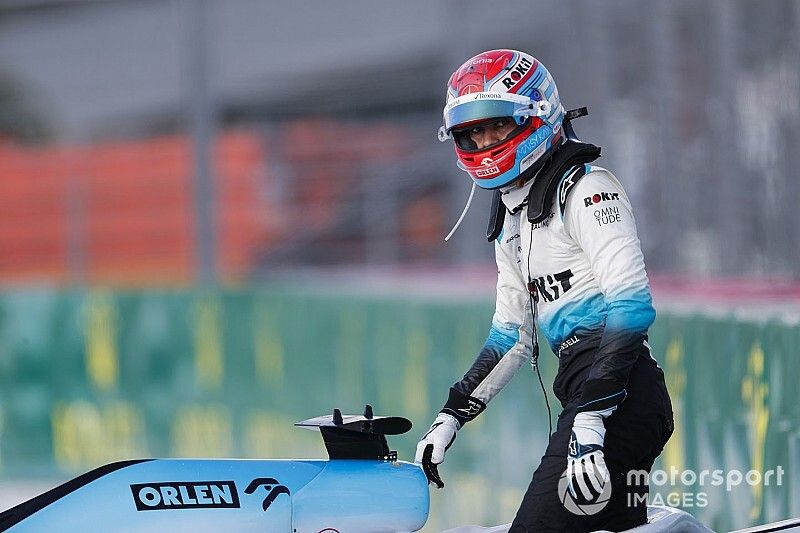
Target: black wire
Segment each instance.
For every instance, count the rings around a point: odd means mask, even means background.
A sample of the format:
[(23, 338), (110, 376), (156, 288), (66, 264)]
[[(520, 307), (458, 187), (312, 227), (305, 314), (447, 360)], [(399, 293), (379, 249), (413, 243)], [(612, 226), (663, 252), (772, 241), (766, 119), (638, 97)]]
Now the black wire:
[[(538, 289), (533, 283), (531, 275), (531, 256), (534, 226), (535, 225), (531, 224), (531, 233), (529, 241), (528, 259), (527, 262), (528, 283), (527, 287), (531, 308), (533, 329), (532, 327), (532, 359), (531, 363), (537, 375), (546, 405), (548, 417), (549, 436), (553, 434), (552, 423), (552, 415), (547, 394), (538, 364), (539, 354), (539, 349), (537, 329), (538, 308), (537, 304), (538, 300)], [(533, 292), (534, 288), (537, 292), (537, 298), (534, 299)], [(524, 213), (520, 217), (525, 216)]]
[(548, 415), (548, 419), (549, 433), (551, 436), (553, 432), (552, 425), (552, 417), (548, 397), (542, 378), (539, 368), (537, 363), (536, 367), (536, 371), (541, 388), (546, 404)]

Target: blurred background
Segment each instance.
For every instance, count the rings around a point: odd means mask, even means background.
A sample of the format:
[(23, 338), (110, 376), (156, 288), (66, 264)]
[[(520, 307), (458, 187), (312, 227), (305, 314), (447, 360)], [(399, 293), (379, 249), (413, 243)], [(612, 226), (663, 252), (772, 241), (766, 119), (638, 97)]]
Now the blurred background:
[[(436, 140), (447, 78), (465, 59), (488, 48), (524, 49), (548, 65), (567, 108), (589, 106), (590, 116), (574, 123), (579, 136), (603, 147), (602, 165), (616, 172), (632, 200), (659, 316), (651, 334), (656, 356), (666, 369), (680, 424), (661, 462), (663, 468), (788, 470), (781, 487), (742, 487), (732, 495), (711, 487), (708, 506), (671, 501), (722, 530), (800, 514), (800, 410), (789, 391), (799, 370), (800, 308), (800, 1), (700, 0), (427, 1), (265, 2), (253, 0), (3, 0), (0, 4), (0, 505), (5, 508), (84, 470), (112, 460), (144, 456), (318, 457), (325, 454), (319, 439), (290, 425), (336, 407), (355, 412), (372, 402), (377, 413), (407, 416), (416, 424), (411, 433), (392, 442), (404, 460), (482, 344), (493, 310), (493, 247), (484, 239), (490, 195), (481, 191), (453, 240), (442, 242), (465, 203), (471, 182), (456, 167), (452, 147)], [(546, 444), (546, 410), (536, 379), (524, 370), (483, 416), (463, 431), (443, 470), (449, 490), (435, 492), (427, 532), (463, 524), (509, 522)], [(552, 357), (543, 356), (548, 387), (556, 367)], [(659, 487), (664, 497), (685, 488)]]

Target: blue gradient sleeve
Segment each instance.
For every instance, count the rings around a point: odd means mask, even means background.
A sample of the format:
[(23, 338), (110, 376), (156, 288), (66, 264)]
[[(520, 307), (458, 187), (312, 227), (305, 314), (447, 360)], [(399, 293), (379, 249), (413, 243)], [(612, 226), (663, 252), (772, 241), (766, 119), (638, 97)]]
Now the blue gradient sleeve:
[(605, 302), (606, 314), (602, 338), (582, 391), (579, 411), (595, 411), (607, 416), (624, 400), (629, 376), (646, 336), (648, 329), (655, 319), (646, 271), (630, 202), (621, 185), (611, 173), (594, 166), (575, 187), (575, 194), (568, 200), (564, 226), (586, 254)]
[(645, 288), (607, 302), (606, 331), (628, 331), (634, 333), (645, 333), (654, 322), (656, 314), (649, 291)]
[(490, 330), (489, 335), (484, 345), (485, 348), (488, 347), (498, 348), (502, 353), (508, 352), (519, 340), (519, 332), (518, 328), (508, 328), (493, 324)]
[(627, 394), (626, 389), (629, 375), (638, 357), (639, 349), (646, 338), (647, 331), (655, 318), (655, 311), (651, 303), (649, 291), (640, 291), (636, 298), (619, 299), (608, 303), (608, 314), (605, 329), (582, 393), (578, 411), (598, 411), (607, 416), (623, 401)]
[(472, 395), (474, 391), (487, 377), (494, 369), (503, 357), (507, 353), (519, 342), (519, 332), (517, 328), (508, 328), (493, 323), (487, 339), (474, 362), (461, 380), (453, 386), (457, 391), (466, 396)]
[(517, 264), (516, 252), (520, 242), (520, 232), (513, 217), (505, 217), (503, 234), (511, 236), (494, 242), (498, 274), (496, 306), (486, 341), (471, 366), (461, 379), (453, 385), (443, 411), (456, 417), (461, 425), (477, 416), (495, 395), (499, 393), (523, 364), (530, 359), (533, 326), (530, 295)]
[(460, 381), (452, 387), (447, 403), (442, 411), (456, 417), (461, 426), (475, 417), (485, 409), (486, 404), (497, 391), (504, 385), (508, 378), (508, 374), (513, 374), (519, 366), (518, 357), (511, 361), (504, 361), (504, 357), (518, 344), (520, 336), (518, 327), (507, 327), (493, 323), (487, 339), (473, 364)]

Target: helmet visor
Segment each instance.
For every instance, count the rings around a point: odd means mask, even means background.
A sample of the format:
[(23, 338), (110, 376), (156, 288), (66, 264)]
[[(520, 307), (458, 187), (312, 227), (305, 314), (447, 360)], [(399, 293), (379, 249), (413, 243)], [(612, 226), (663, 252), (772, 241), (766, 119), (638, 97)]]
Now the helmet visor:
[[(526, 128), (528, 124), (527, 118), (522, 124), (518, 124), (510, 117), (504, 117), (496, 119), (492, 119), (485, 121), (475, 122), (471, 125), (466, 126), (462, 128), (453, 128), (451, 131), (451, 136), (458, 147), (462, 150), (470, 152), (475, 152), (481, 150), (489, 150), (501, 144), (514, 137)], [(493, 144), (479, 148), (473, 137), (472, 133), (475, 128), (487, 129), (492, 130), (496, 125), (500, 125), (501, 128), (505, 127), (506, 133)], [(507, 123), (509, 126), (502, 126)]]
[(466, 125), (472, 122), (496, 118), (513, 117), (517, 124), (521, 124), (528, 117), (546, 117), (550, 111), (550, 104), (547, 100), (533, 101), (528, 97), (512, 93), (482, 93), (466, 94), (450, 101), (444, 108), (444, 127), (447, 132), (456, 127)]
[(548, 116), (550, 105), (547, 100), (533, 101), (528, 97), (511, 93), (500, 93), (480, 92), (464, 95), (456, 98), (447, 103), (443, 112), (444, 125), (440, 130), (440, 139), (448, 137), (453, 128), (466, 126), (477, 122), (506, 117), (512, 117), (518, 125), (523, 124), (528, 117), (535, 116), (539, 117)]

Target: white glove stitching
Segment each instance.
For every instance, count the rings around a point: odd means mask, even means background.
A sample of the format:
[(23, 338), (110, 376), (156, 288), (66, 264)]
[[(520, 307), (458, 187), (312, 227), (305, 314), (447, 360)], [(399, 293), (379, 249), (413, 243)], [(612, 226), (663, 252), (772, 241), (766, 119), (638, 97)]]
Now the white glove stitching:
[(458, 421), (452, 416), (441, 412), (436, 418), (428, 430), (419, 442), (416, 449), (415, 460), (416, 463), (421, 463), (423, 454), (427, 444), (433, 444), (434, 447), (431, 462), (435, 464), (439, 464), (443, 462), (445, 452), (455, 439), (456, 433), (460, 427)]

